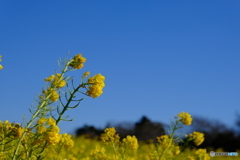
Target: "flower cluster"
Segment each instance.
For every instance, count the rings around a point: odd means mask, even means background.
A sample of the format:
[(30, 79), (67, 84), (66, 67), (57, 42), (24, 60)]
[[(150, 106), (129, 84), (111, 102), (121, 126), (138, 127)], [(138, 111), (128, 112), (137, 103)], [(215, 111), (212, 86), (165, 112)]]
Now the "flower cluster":
[(46, 83), (47, 82), (50, 82), (50, 86), (47, 90), (43, 90), (42, 93), (45, 94), (41, 96), (41, 98), (46, 97), (44, 98), (49, 98), (52, 102), (56, 102), (59, 98), (60, 97), (57, 91), (57, 89), (59, 89), (65, 86), (66, 84), (66, 82), (60, 73), (56, 73), (56, 75), (52, 75), (47, 78), (45, 78)]
[(169, 145), (170, 144), (172, 143), (172, 139), (168, 136), (170, 135), (164, 135), (157, 137), (157, 142), (159, 142), (162, 147), (167, 148)]
[(82, 57), (82, 54), (79, 54), (75, 55), (72, 61), (69, 65), (71, 67), (75, 69), (81, 69), (84, 65), (85, 64), (82, 64), (86, 62), (86, 58)]
[(109, 159), (107, 154), (104, 152), (106, 152), (105, 148), (98, 146), (96, 146), (95, 150), (94, 150), (90, 152), (90, 156), (94, 157), (94, 159), (102, 160), (106, 160)]
[(178, 114), (178, 118), (179, 117), (181, 122), (186, 125), (191, 125), (192, 121), (191, 115), (188, 113), (182, 112)]
[(47, 145), (54, 145), (59, 144), (65, 147), (66, 148), (71, 148), (74, 146), (74, 142), (71, 138), (71, 135), (69, 135), (65, 133), (61, 135), (59, 132), (60, 132), (60, 130), (58, 126), (56, 125), (56, 121), (52, 118), (51, 117), (47, 119), (48, 118), (42, 117), (37, 122), (38, 126), (37, 127), (37, 133), (41, 134), (39, 137), (38, 141), (34, 144), (40, 145), (41, 143), (41, 145), (45, 144), (46, 141), (47, 143)]
[(58, 144), (59, 140), (60, 142), (61, 135), (59, 134), (60, 130), (56, 124), (55, 120), (52, 118), (46, 119), (48, 118), (43, 117), (41, 118), (37, 121), (38, 126), (37, 127), (37, 133), (39, 133), (41, 134), (40, 138), (43, 144), (44, 141), (46, 141), (48, 145), (54, 145)]
[(6, 120), (7, 121), (2, 122), (1, 120), (0, 123), (0, 134), (2, 135), (6, 135), (3, 137), (8, 138), (6, 137), (12, 138), (10, 137), (17, 138), (21, 137), (21, 136), (23, 133), (25, 129), (21, 127), (21, 125), (17, 123), (10, 123), (10, 122)]
[[(4, 68), (2, 67), (4, 66), (0, 65), (0, 70)], [(1, 59), (0, 59), (1, 62), (3, 60)], [(0, 57), (1, 58), (2, 58), (1, 54)]]
[[(61, 68), (61, 72), (51, 75), (44, 79), (47, 83), (45, 88), (42, 91), (42, 93), (37, 100), (37, 104), (36, 108), (30, 109), (31, 115), (30, 120), (23, 123), (24, 127), (23, 128), (20, 124), (10, 123), (8, 121), (2, 122), (0, 120), (0, 159), (10, 159), (14, 160), (23, 159), (44, 159), (46, 156), (46, 150), (50, 151), (52, 155), (56, 153), (56, 158), (48, 158), (51, 159), (66, 159), (61, 157), (62, 148), (68, 149), (74, 147), (74, 142), (71, 137), (71, 135), (65, 134), (60, 134), (60, 130), (57, 124), (61, 121), (69, 121), (68, 116), (64, 117), (66, 111), (75, 108), (80, 104), (78, 103), (72, 107), (71, 102), (79, 102), (84, 99), (76, 99), (76, 93), (80, 93), (79, 92), (94, 98), (99, 96), (103, 93), (102, 90), (105, 85), (104, 83), (105, 77), (100, 74), (94, 76), (88, 79), (84, 84), (83, 79), (89, 76), (90, 72), (85, 72), (80, 83), (76, 88), (72, 82), (72, 87), (65, 91), (65, 98), (67, 102), (61, 101), (59, 106), (51, 103), (58, 101), (61, 97), (61, 88), (68, 86), (67, 81), (71, 78), (65, 77), (65, 74), (70, 71), (74, 71), (76, 69), (81, 69), (86, 61), (86, 58), (82, 57), (82, 54), (76, 54), (72, 59), (64, 61), (59, 61), (59, 64), (63, 64), (63, 68)], [(67, 159), (75, 160), (74, 156), (68, 155)], [(84, 88), (87, 89), (87, 94), (79, 90)], [(114, 135), (115, 140), (120, 139), (118, 135)], [(0, 70), (4, 68), (0, 65)], [(0, 54), (0, 62), (2, 56)], [(55, 113), (53, 114), (56, 110), (57, 116)], [(112, 140), (109, 136), (110, 140)]]
[(92, 97), (93, 98), (99, 97), (103, 92), (102, 90), (105, 86), (104, 79), (105, 81), (105, 77), (100, 74), (98, 74), (92, 77), (88, 78), (88, 83), (92, 83), (91, 84), (88, 88), (87, 95)]
[[(160, 150), (163, 154), (164, 150), (168, 150), (168, 153), (167, 151), (165, 156), (170, 157), (177, 155), (180, 153), (180, 147), (174, 143), (173, 137), (172, 139), (169, 135), (163, 135), (158, 137), (157, 138), (157, 142), (159, 143), (158, 150)], [(153, 155), (154, 157), (154, 152)]]
[(195, 155), (195, 159), (196, 159), (199, 160), (197, 159), (202, 160), (209, 160), (210, 158), (209, 154), (207, 153), (206, 149), (198, 149), (195, 153), (194, 157)]
[(204, 139), (204, 134), (199, 132), (195, 132), (197, 131), (194, 132), (188, 136), (186, 136), (190, 138), (188, 139), (192, 139), (196, 146), (198, 146), (203, 143)]
[(122, 140), (123, 141), (123, 145), (133, 150), (139, 149), (138, 148), (138, 141), (136, 137), (134, 136), (130, 136), (128, 135), (127, 137)]
[(60, 142), (65, 148), (72, 148), (74, 146), (74, 142), (71, 138), (71, 135), (70, 135), (66, 133), (62, 134), (62, 136)]
[(57, 75), (52, 75), (47, 78), (45, 78), (45, 81), (50, 82), (51, 82), (52, 87), (59, 88), (57, 89), (64, 87), (66, 85), (66, 81), (64, 80), (63, 79), (62, 75), (59, 73), (55, 74)]
[(60, 97), (57, 91), (52, 88), (48, 88), (48, 90), (43, 90), (42, 93), (46, 96), (40, 96), (43, 97), (48, 97), (49, 95), (49, 98), (52, 102), (56, 102), (59, 98)]
[(113, 142), (118, 143), (120, 138), (118, 134), (116, 134), (116, 131), (114, 127), (110, 128), (107, 128), (105, 129), (103, 134), (101, 136), (102, 141), (106, 144), (108, 145), (109, 142)]

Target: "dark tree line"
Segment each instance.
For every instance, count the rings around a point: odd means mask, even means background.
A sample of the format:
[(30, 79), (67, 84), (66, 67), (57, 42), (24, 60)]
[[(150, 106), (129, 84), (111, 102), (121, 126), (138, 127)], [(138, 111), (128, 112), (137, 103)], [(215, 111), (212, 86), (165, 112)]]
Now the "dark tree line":
[[(123, 138), (127, 136), (128, 135), (135, 135), (138, 140), (140, 141), (144, 141), (155, 140), (157, 136), (163, 135), (165, 134), (164, 125), (161, 123), (157, 122), (153, 122), (145, 116), (143, 116), (139, 121), (133, 124), (131, 123), (119, 123), (114, 125), (109, 123), (110, 124), (107, 124), (105, 128), (111, 127), (115, 127), (116, 130), (120, 137)], [(100, 129), (97, 129), (93, 126), (88, 126), (86, 125), (76, 130), (76, 135), (79, 136), (84, 135), (91, 138), (98, 137), (102, 134), (104, 130)]]
[(198, 131), (204, 133), (205, 140), (204, 141), (198, 148), (212, 148), (215, 150), (219, 148), (221, 148), (225, 151), (229, 152), (233, 152), (240, 148), (240, 116), (238, 116), (236, 122), (234, 129), (228, 127), (224, 124), (220, 122), (215, 120), (215, 121), (202, 118), (198, 117), (193, 118), (192, 131)]
[[(198, 117), (193, 117), (193, 124), (189, 127), (190, 129), (189, 133), (196, 131), (204, 133), (205, 139), (203, 143), (196, 148), (211, 148), (214, 150), (221, 148), (225, 151), (233, 152), (240, 148), (240, 115), (237, 115), (236, 125), (234, 129), (232, 129), (220, 122), (215, 120), (209, 120), (204, 118)], [(106, 127), (114, 127), (121, 138), (123, 138), (129, 135), (135, 135), (139, 141), (143, 141), (147, 142), (151, 140), (156, 143), (156, 137), (166, 134), (166, 130), (169, 126), (163, 124), (158, 122), (153, 122), (144, 115), (138, 122), (134, 123), (129, 123), (107, 124)], [(84, 135), (85, 137), (92, 138), (100, 137), (104, 130), (102, 129), (98, 129), (93, 126), (88, 126), (86, 125), (76, 130), (76, 135), (79, 136)]]

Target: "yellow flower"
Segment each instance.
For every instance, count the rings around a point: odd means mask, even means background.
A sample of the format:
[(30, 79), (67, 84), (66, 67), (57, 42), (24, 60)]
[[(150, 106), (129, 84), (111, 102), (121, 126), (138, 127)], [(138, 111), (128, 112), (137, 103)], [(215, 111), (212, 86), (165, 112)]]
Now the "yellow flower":
[(57, 73), (55, 77), (52, 82), (53, 85), (56, 85), (56, 88), (61, 88), (65, 86), (66, 85), (66, 81), (64, 80), (62, 79), (64, 78), (62, 78), (60, 73)]
[(48, 82), (52, 81), (55, 77), (55, 75), (52, 75), (47, 78), (45, 78), (45, 81), (49, 81)]
[(105, 77), (100, 74), (98, 74), (92, 77), (88, 78), (88, 83), (92, 83), (88, 88), (87, 94), (93, 98), (99, 97), (103, 92), (102, 90), (105, 86), (104, 79), (105, 81)]
[(84, 73), (83, 76), (86, 77), (90, 75), (90, 72), (88, 71)]
[(96, 85), (91, 85), (93, 86), (89, 86), (89, 88), (87, 92), (88, 96), (91, 96), (93, 98), (99, 97), (103, 92), (101, 87)]
[(94, 159), (98, 159), (102, 160), (107, 158), (107, 154), (105, 152), (105, 148), (99, 147), (101, 146), (96, 146), (95, 150), (91, 151), (90, 154), (93, 158), (94, 156)]
[(44, 126), (37, 126), (37, 129), (38, 133), (42, 134), (43, 133), (47, 131), (47, 128)]
[(51, 94), (49, 98), (52, 102), (56, 102), (59, 98), (60, 97), (57, 91), (52, 89), (53, 88), (48, 88), (48, 90), (43, 90), (42, 93), (45, 94), (46, 98), (51, 92)]
[(196, 143), (194, 144), (198, 146), (203, 143), (204, 139), (204, 134), (199, 132), (194, 132), (188, 136), (192, 139), (193, 139), (193, 142)]
[(178, 146), (173, 146), (173, 151), (172, 149), (173, 155), (178, 155), (180, 152), (180, 147)]
[(54, 120), (51, 116), (47, 121), (47, 125), (52, 126), (56, 125), (56, 123), (55, 118)]
[(17, 138), (21, 137), (24, 131), (24, 127), (23, 129), (19, 124), (15, 124), (15, 126), (12, 130), (14, 137)]
[(206, 149), (198, 149), (195, 153), (195, 155), (196, 159), (207, 160), (211, 159), (210, 158), (209, 154), (206, 152)]
[(134, 136), (130, 136), (128, 135), (127, 137), (123, 139), (123, 142), (124, 146), (129, 147), (131, 149), (136, 150), (138, 147), (138, 141), (136, 137)]
[(37, 122), (37, 124), (43, 124), (48, 120), (44, 117), (40, 118)]
[(63, 135), (62, 133), (61, 141), (64, 145), (65, 148), (72, 148), (74, 146), (74, 142), (71, 138), (71, 135), (70, 135), (66, 133), (64, 133)]
[(57, 86), (57, 88), (61, 88), (65, 86), (66, 85), (66, 81), (65, 80), (61, 80)]
[(50, 98), (50, 99), (52, 102), (56, 102), (59, 98), (59, 95), (57, 91), (55, 90), (54, 90), (51, 95)]
[(107, 128), (105, 129), (103, 134), (101, 136), (102, 141), (106, 144), (108, 144), (109, 141), (112, 141), (113, 143), (113, 141), (117, 143), (117, 141), (118, 143), (120, 138), (118, 134), (116, 134), (116, 131), (114, 127), (111, 128)]
[(49, 127), (48, 130), (48, 131), (58, 133), (60, 132), (60, 128), (56, 125), (53, 125)]
[(181, 122), (186, 125), (191, 125), (192, 121), (191, 115), (188, 113), (182, 112), (178, 114), (178, 118), (179, 117)]
[(45, 132), (45, 140), (47, 140), (47, 142), (51, 145), (55, 145), (59, 142), (61, 137), (60, 136), (58, 133), (54, 132)]
[(170, 147), (171, 143), (172, 145), (172, 139), (168, 136), (170, 135), (163, 135), (159, 137), (157, 137), (157, 141), (160, 143), (161, 147), (165, 148), (166, 147)]
[[(2, 67), (4, 66), (0, 65), (0, 70), (4, 68)], [(1, 59), (0, 59), (1, 62), (3, 60)], [(2, 58), (1, 54), (0, 57), (1, 58)]]
[(82, 57), (82, 54), (78, 54), (74, 56), (73, 61), (68, 65), (71, 67), (75, 69), (81, 69), (84, 65), (85, 64), (82, 64), (86, 62), (86, 58)]

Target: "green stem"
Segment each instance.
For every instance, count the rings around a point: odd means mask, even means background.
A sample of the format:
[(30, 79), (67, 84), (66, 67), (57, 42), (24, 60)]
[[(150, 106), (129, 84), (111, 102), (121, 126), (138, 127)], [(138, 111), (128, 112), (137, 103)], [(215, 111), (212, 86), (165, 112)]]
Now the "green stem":
[(168, 149), (169, 145), (171, 145), (173, 139), (174, 133), (177, 129), (178, 121), (176, 121), (176, 122), (173, 126), (172, 132), (171, 132), (170, 136), (170, 140), (167, 146), (167, 148), (166, 146), (159, 157), (160, 160), (161, 158), (164, 154), (167, 149)]
[(76, 91), (77, 93), (79, 89), (85, 85), (86, 84), (82, 84), (80, 85), (75, 89), (74, 90), (74, 91), (70, 93), (70, 97), (67, 102), (65, 106), (64, 105), (63, 109), (59, 115), (58, 119), (56, 121), (56, 125), (60, 122), (63, 115), (68, 108), (70, 104), (73, 99), (75, 94), (76, 94)]

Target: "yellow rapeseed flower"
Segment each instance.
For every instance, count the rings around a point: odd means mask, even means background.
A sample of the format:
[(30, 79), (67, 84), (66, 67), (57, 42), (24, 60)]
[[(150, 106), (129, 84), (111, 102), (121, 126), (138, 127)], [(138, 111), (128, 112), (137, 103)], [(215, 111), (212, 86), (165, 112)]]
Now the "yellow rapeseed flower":
[(47, 125), (52, 126), (56, 125), (56, 123), (55, 118), (54, 120), (51, 116), (48, 120), (47, 118)]
[(193, 142), (196, 143), (194, 144), (198, 146), (203, 143), (204, 139), (204, 134), (199, 132), (195, 132), (197, 131), (194, 132), (188, 136), (192, 139), (193, 139)]
[(103, 92), (102, 90), (105, 86), (104, 79), (105, 81), (105, 77), (100, 74), (98, 74), (92, 77), (88, 78), (88, 83), (92, 83), (88, 88), (87, 94), (93, 98), (99, 97)]
[(72, 148), (74, 146), (74, 142), (71, 138), (71, 135), (70, 135), (66, 133), (64, 133), (63, 135), (62, 133), (61, 141), (64, 145), (65, 148)]
[[(2, 67), (4, 66), (0, 65), (0, 70), (4, 68)], [(1, 59), (0, 59), (1, 62), (3, 60)], [(2, 58), (1, 54), (0, 57), (1, 58)]]
[(62, 79), (64, 78), (60, 76), (62, 75), (59, 73), (57, 73), (52, 80), (52, 85), (56, 85), (56, 88), (61, 88), (65, 86), (66, 85), (66, 81)]
[(178, 155), (180, 152), (180, 147), (175, 145), (174, 145), (172, 149), (173, 155)]
[(50, 98), (50, 99), (52, 102), (56, 102), (59, 98), (59, 95), (57, 91), (55, 90), (54, 90), (51, 95)]
[(55, 75), (52, 75), (47, 78), (45, 78), (45, 81), (51, 82), (55, 77)]
[(37, 124), (41, 124), (41, 125), (45, 123), (47, 120), (47, 118), (44, 117), (40, 118), (37, 122)]
[(84, 73), (83, 76), (86, 77), (90, 75), (90, 72), (88, 71)]
[(138, 141), (136, 137), (134, 136), (130, 136), (128, 135), (127, 137), (123, 139), (123, 142), (124, 146), (129, 147), (129, 148), (134, 150), (138, 149)]
[(37, 126), (37, 129), (38, 133), (42, 134), (43, 133), (47, 131), (47, 130), (46, 126)]
[(75, 69), (81, 69), (84, 65), (85, 64), (82, 64), (86, 62), (86, 58), (82, 57), (82, 54), (78, 54), (74, 56), (73, 61), (68, 65), (71, 67)]
[(195, 155), (196, 159), (205, 160), (209, 160), (210, 158), (209, 154), (207, 153), (206, 149), (198, 149), (195, 153)]
[(25, 129), (20, 126), (20, 124), (16, 124), (12, 123), (12, 126), (15, 126), (13, 127), (12, 128), (12, 133), (15, 138), (17, 138), (21, 137), (21, 136), (23, 133)]
[(48, 90), (43, 90), (42, 93), (46, 95), (44, 96), (49, 96), (47, 95), (51, 93), (51, 94), (49, 98), (52, 102), (56, 102), (59, 98), (60, 97), (57, 91), (56, 90), (52, 90), (52, 88), (48, 88)]
[(105, 129), (103, 134), (101, 136), (102, 141), (106, 144), (108, 144), (108, 142), (113, 141), (111, 142), (115, 141), (113, 142), (119, 142), (120, 137), (118, 136), (120, 135), (116, 134), (116, 131), (114, 127), (110, 128), (107, 128)]
[(169, 135), (164, 135), (157, 137), (157, 141), (160, 143), (161, 147), (165, 148), (166, 147), (170, 147), (170, 145), (172, 142), (172, 140)]
[(178, 118), (179, 117), (181, 122), (186, 125), (191, 125), (192, 121), (191, 115), (188, 113), (182, 112), (178, 114)]
[(102, 160), (107, 158), (107, 154), (105, 152), (105, 148), (98, 146), (96, 146), (95, 150), (91, 151), (90, 154), (93, 158), (94, 156), (94, 159), (98, 159)]
[(47, 140), (47, 142), (51, 145), (55, 145), (59, 142), (61, 137), (59, 133), (58, 135), (58, 133), (49, 131), (50, 132), (45, 132), (45, 140)]

